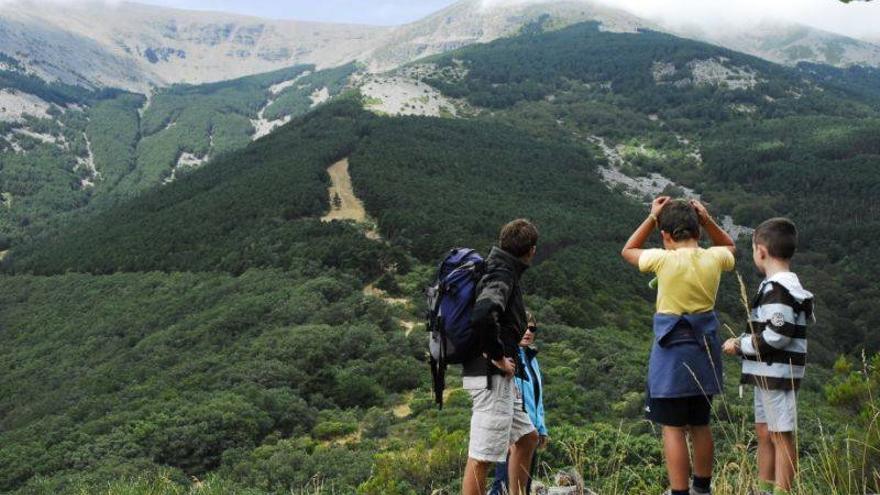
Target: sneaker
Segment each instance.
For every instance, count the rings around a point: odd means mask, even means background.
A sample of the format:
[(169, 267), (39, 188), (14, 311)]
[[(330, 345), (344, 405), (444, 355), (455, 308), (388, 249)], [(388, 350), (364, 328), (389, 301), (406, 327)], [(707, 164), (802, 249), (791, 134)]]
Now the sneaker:
[(711, 490), (709, 491), (703, 491), (691, 485), (690, 490), (690, 495), (711, 495)]

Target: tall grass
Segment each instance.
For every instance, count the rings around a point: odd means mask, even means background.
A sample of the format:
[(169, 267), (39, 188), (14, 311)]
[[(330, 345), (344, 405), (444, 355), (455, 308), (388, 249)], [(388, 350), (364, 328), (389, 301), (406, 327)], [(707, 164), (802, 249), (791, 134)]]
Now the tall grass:
[[(796, 450), (799, 460), (799, 469), (792, 490), (794, 494), (813, 495), (870, 495), (880, 493), (880, 471), (877, 466), (880, 455), (880, 405), (869, 383), (865, 388), (867, 397), (861, 409), (867, 412), (867, 426), (849, 425), (842, 431), (826, 431), (820, 420), (800, 411), (800, 425), (815, 425), (819, 430), (817, 445), (807, 451), (801, 450), (800, 435), (795, 431)], [(724, 393), (715, 399), (713, 432), (716, 442), (713, 493), (717, 495), (751, 495), (757, 493), (758, 469), (756, 456), (757, 440), (753, 422), (744, 418), (738, 421), (726, 420), (732, 417), (730, 398)], [(592, 437), (564, 444), (565, 451), (573, 467), (587, 479), (587, 488), (599, 495), (621, 495), (661, 493), (654, 476), (645, 476), (639, 466), (622, 463), (631, 433), (620, 426), (613, 444), (621, 446), (610, 455), (603, 456), (590, 455), (595, 448)], [(748, 292), (741, 276), (737, 273), (740, 289), (740, 297), (751, 333), (756, 331), (751, 322)], [(874, 371), (863, 354), (861, 374), (867, 384)], [(726, 327), (733, 337), (737, 336), (730, 328)]]

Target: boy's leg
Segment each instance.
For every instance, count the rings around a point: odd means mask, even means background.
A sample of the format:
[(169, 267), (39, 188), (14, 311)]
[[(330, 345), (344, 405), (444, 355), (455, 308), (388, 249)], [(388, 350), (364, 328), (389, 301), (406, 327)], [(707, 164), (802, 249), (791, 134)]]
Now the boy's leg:
[(776, 486), (786, 492), (790, 492), (792, 487), (797, 468), (798, 460), (797, 453), (795, 447), (794, 436), (792, 432), (773, 432), (772, 437), (775, 450), (775, 476)]
[(768, 394), (769, 391), (757, 386), (754, 389), (754, 405), (756, 432), (758, 444), (757, 455), (759, 482), (759, 489), (772, 492), (775, 481), (775, 463), (776, 455), (768, 423), (768, 416), (777, 417), (772, 404), (768, 402), (770, 398)]
[(772, 487), (775, 485), (776, 467), (776, 455), (771, 435), (767, 423), (756, 423), (756, 432), (758, 444), (757, 453), (758, 472), (761, 489), (767, 491), (772, 491)]
[(773, 459), (774, 469), (772, 474), (777, 491), (781, 490), (786, 493), (791, 490), (798, 464), (794, 433), (797, 426), (796, 392), (791, 390), (771, 390), (756, 388), (756, 396), (760, 395), (764, 411), (765, 420), (773, 449)]
[(469, 457), (465, 468), (465, 472), (462, 485), (462, 495), (484, 495), (486, 492), (486, 479), (491, 462), (481, 461)]
[(693, 453), (693, 485), (691, 493), (706, 494), (711, 493), (711, 486), (714, 457), (714, 442), (710, 426), (712, 411), (712, 397), (692, 397), (688, 403), (690, 431)]
[(694, 453), (693, 452), (694, 462), (693, 469), (695, 477), (711, 478), (713, 469), (714, 451), (714, 445), (711, 428), (707, 425), (705, 426), (692, 426), (690, 430)]
[(690, 466), (690, 461), (686, 435), (686, 429), (683, 427), (663, 426), (663, 441), (664, 453), (671, 490), (689, 490)]
[(519, 439), (511, 448), (511, 454), (508, 470), (509, 488), (509, 495), (523, 495), (528, 482), (532, 459), (538, 443), (538, 436), (536, 432), (532, 431)]

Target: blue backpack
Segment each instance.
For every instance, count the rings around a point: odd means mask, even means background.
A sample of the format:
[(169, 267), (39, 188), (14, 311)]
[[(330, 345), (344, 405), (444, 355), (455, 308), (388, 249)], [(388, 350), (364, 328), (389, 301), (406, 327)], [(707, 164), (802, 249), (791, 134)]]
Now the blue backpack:
[(473, 249), (457, 248), (450, 251), (439, 267), (435, 283), (426, 290), (427, 304), (427, 329), (429, 333), (429, 349), (434, 395), (438, 405), (442, 410), (443, 392), (445, 385), (445, 373), (448, 364), (461, 364), (479, 355), (479, 339), (477, 334), (471, 327), (471, 315), (477, 294), (477, 285), (483, 275), (485, 266), (483, 258)]

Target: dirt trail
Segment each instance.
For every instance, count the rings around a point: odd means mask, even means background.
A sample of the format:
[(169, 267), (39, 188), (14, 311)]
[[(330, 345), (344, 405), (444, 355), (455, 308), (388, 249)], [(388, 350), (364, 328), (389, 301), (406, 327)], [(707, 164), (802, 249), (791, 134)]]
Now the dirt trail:
[(330, 199), (331, 209), (329, 213), (322, 218), (322, 221), (328, 222), (334, 220), (352, 220), (358, 222), (364, 222), (368, 219), (363, 204), (354, 194), (351, 179), (349, 172), (349, 160), (346, 158), (330, 166), (327, 171), (331, 178), (332, 184), (328, 189)]
[[(323, 217), (322, 221), (327, 222), (338, 220), (354, 221), (367, 226), (364, 233), (370, 240), (382, 241), (374, 222), (369, 218), (361, 201), (354, 194), (351, 177), (349, 173), (349, 162), (347, 158), (337, 162), (329, 167), (327, 171), (331, 178), (331, 185), (328, 189), (331, 211)], [(364, 295), (377, 298), (390, 305), (407, 307), (411, 305), (411, 301), (407, 298), (398, 298), (392, 297), (382, 290), (378, 288), (373, 284), (368, 284), (363, 290)], [(399, 321), (401, 327), (407, 335), (416, 327), (415, 322), (403, 319)]]
[(406, 305), (410, 304), (410, 300), (407, 298), (397, 298), (391, 297), (384, 291), (375, 287), (373, 284), (368, 284), (363, 290), (363, 294), (367, 296), (372, 296), (381, 299), (387, 303), (393, 305)]

